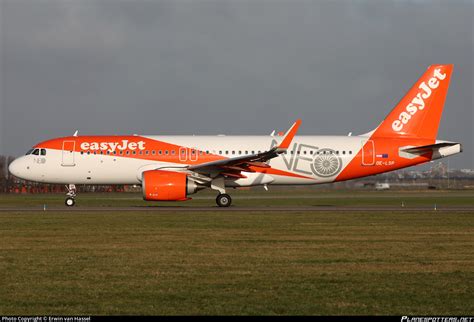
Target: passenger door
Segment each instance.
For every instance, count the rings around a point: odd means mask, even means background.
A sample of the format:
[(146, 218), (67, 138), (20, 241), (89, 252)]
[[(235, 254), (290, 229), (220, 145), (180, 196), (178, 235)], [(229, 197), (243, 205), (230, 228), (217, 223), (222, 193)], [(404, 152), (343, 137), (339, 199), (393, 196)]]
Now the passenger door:
[(369, 140), (366, 142), (362, 141), (363, 148), (362, 149), (362, 165), (365, 166), (373, 166), (375, 163), (375, 151), (374, 142), (373, 140)]
[(75, 141), (63, 141), (62, 152), (62, 166), (75, 166), (75, 151), (74, 153), (75, 145)]

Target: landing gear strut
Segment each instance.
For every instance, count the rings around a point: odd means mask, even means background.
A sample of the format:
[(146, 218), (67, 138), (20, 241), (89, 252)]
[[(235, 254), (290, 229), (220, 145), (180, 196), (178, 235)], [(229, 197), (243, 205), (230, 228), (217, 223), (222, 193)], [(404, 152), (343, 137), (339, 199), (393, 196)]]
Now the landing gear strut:
[(216, 178), (214, 178), (211, 182), (211, 189), (216, 190), (220, 193), (219, 194), (216, 199), (216, 202), (219, 207), (228, 207), (231, 205), (232, 201), (230, 195), (226, 194), (225, 191), (225, 184), (224, 177), (220, 176)]
[(232, 201), (230, 195), (226, 194), (219, 194), (216, 199), (216, 202), (219, 207), (228, 207), (231, 205)]
[(76, 190), (76, 186), (74, 184), (70, 184), (65, 186), (68, 191), (66, 195), (65, 204), (66, 206), (71, 207), (75, 205)]

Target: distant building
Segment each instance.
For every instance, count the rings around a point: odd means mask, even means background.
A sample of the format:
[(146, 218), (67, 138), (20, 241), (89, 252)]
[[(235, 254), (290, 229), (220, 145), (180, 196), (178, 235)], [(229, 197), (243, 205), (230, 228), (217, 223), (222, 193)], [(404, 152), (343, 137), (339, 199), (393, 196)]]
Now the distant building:
[(432, 179), (433, 178), (443, 178), (447, 177), (448, 173), (448, 169), (447, 165), (442, 162), (438, 162), (432, 167), (430, 171)]
[(388, 183), (376, 183), (375, 185), (375, 189), (378, 190), (389, 190), (390, 188), (390, 184)]

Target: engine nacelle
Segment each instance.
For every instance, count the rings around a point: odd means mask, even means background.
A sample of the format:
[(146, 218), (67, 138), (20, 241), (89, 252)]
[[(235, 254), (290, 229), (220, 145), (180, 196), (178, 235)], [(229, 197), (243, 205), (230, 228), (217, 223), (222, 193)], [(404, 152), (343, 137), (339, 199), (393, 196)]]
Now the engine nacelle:
[(199, 189), (195, 182), (189, 179), (186, 173), (158, 170), (150, 170), (142, 172), (142, 183), (143, 199), (151, 201), (182, 201), (190, 199), (187, 196), (194, 193)]

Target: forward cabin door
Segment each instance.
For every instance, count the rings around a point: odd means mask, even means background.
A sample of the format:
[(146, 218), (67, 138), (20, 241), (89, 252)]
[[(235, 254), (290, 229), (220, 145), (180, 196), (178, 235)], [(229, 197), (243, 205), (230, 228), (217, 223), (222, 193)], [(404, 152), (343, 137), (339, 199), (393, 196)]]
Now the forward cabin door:
[(62, 166), (75, 166), (74, 152), (75, 148), (75, 141), (63, 141), (62, 152)]
[(362, 141), (362, 165), (365, 166), (373, 166), (375, 163), (375, 151), (374, 142), (373, 140), (369, 140), (367, 141)]

